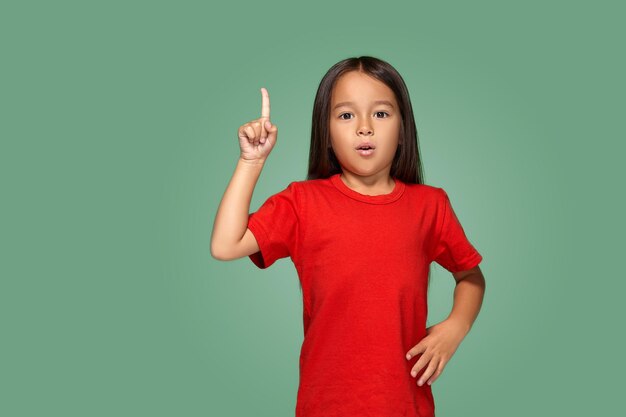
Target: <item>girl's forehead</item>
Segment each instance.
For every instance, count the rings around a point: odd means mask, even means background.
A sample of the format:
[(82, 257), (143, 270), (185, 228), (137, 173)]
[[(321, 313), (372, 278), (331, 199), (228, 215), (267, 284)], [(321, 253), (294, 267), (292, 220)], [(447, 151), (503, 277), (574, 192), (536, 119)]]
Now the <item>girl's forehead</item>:
[(354, 104), (358, 103), (367, 104), (376, 104), (375, 101), (388, 101), (395, 104), (395, 95), (391, 89), (381, 81), (374, 78), (366, 74), (351, 72), (343, 75), (339, 78), (332, 89), (331, 100), (332, 105), (335, 106), (340, 103), (345, 103)]

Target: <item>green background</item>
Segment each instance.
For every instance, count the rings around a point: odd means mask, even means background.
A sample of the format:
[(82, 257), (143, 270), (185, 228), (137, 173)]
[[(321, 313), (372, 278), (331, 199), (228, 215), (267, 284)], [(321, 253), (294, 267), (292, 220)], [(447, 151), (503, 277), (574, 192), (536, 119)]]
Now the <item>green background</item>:
[[(209, 3), (197, 1), (17, 2), (0, 6), (2, 235), (0, 307), (0, 416), (293, 416), (298, 382), (298, 357), (302, 336), (302, 303), (294, 266), (288, 258), (260, 271), (247, 258), (224, 263), (210, 257), (210, 236), (215, 213), (239, 156), (237, 128), (260, 115), (262, 86), (268, 88), (279, 139), (255, 189), (250, 211), (291, 182), (306, 178), (313, 98), (319, 82), (329, 67), (348, 56), (371, 55), (389, 61), (403, 75), (412, 97), (427, 183), (446, 189), (470, 240), (485, 257), (481, 265), (488, 286), (479, 318), (433, 387), (438, 416), (569, 416), (614, 415), (623, 408), (624, 340), (623, 332), (624, 186), (624, 7), (617, 2), (527, 1), (388, 2), (350, 1)], [(439, 265), (433, 266), (429, 326), (445, 318), (451, 309), (454, 278)]]

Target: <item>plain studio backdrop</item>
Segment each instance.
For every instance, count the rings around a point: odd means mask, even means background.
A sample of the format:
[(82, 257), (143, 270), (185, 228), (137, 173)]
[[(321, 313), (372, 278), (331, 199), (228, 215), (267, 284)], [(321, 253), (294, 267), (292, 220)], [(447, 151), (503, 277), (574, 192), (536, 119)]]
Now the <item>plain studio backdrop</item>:
[[(445, 188), (469, 237), (484, 257), (481, 267), (487, 282), (484, 304), (476, 323), (433, 386), (437, 416), (566, 416), (615, 415), (623, 408), (624, 342), (623, 330), (624, 190), (624, 6), (618, 2), (537, 1), (405, 2), (356, 1), (272, 2), (130, 1), (98, 2), (69, 1), (14, 3), (0, 5), (0, 111), (2, 204), (0, 282), (0, 416), (293, 416), (298, 380), (298, 356), (302, 338), (302, 302), (295, 268), (288, 258), (261, 272), (246, 258), (228, 262), (213, 260), (208, 249), (214, 217), (239, 155), (237, 127), (261, 114), (261, 87), (269, 88), (272, 121), (279, 126), (279, 139), (252, 195), (251, 212), (290, 182), (306, 178), (314, 94), (321, 78), (332, 64), (350, 56), (371, 55), (389, 61), (402, 74), (410, 90), (428, 184)], [(437, 264), (432, 269), (428, 325), (444, 320), (451, 309), (454, 279)], [(366, 356), (367, 346), (354, 346)]]

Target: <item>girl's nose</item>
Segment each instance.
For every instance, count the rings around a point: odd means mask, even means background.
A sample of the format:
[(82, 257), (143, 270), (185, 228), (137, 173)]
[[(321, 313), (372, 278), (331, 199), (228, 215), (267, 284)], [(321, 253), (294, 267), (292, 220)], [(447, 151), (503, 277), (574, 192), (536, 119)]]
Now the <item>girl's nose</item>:
[(365, 134), (366, 135), (371, 135), (373, 134), (373, 130), (369, 127), (365, 126), (363, 126), (358, 129), (358, 134), (361, 135)]

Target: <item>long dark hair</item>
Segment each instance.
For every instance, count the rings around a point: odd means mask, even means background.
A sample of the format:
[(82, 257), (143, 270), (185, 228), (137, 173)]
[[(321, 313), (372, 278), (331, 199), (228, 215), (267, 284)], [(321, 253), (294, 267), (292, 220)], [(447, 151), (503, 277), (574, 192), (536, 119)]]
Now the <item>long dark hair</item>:
[(307, 180), (327, 178), (337, 173), (341, 173), (341, 167), (331, 146), (329, 121), (332, 90), (338, 78), (350, 71), (359, 71), (379, 80), (388, 86), (394, 93), (401, 112), (402, 124), (400, 131), (399, 145), (393, 160), (389, 175), (407, 183), (423, 184), (423, 169), (419, 151), (418, 136), (408, 90), (402, 77), (393, 66), (383, 60), (369, 56), (362, 56), (345, 59), (332, 66), (321, 80), (315, 98), (313, 111), (308, 173)]

